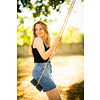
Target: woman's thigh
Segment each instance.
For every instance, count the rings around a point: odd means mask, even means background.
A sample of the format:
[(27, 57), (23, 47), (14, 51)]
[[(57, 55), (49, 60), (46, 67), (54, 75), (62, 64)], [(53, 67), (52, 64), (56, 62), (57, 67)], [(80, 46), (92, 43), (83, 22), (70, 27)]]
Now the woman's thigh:
[(61, 100), (61, 98), (58, 90), (57, 87), (51, 90), (46, 92), (47, 96), (48, 96), (49, 100)]

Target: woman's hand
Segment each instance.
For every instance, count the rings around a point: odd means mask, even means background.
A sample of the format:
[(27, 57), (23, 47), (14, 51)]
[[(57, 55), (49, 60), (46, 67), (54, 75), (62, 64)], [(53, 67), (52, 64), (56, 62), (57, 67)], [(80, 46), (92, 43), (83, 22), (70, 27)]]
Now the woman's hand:
[(53, 48), (54, 46), (54, 48), (59, 44), (61, 43), (62, 39), (61, 35), (60, 37), (59, 35), (54, 41), (52, 45)]

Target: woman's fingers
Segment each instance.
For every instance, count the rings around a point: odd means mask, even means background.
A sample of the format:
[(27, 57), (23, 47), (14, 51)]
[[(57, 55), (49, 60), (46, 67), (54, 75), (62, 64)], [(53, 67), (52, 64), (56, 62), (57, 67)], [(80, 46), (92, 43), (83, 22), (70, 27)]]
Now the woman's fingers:
[(59, 41), (62, 41), (62, 37), (60, 37)]
[(59, 36), (54, 40), (53, 45), (54, 47), (61, 43), (62, 39), (62, 38), (63, 37)]

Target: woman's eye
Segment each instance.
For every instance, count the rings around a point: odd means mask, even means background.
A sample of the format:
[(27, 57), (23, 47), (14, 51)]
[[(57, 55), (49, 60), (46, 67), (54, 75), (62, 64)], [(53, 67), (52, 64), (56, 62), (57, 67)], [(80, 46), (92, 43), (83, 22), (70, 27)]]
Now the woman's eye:
[[(40, 30), (42, 30), (42, 28), (39, 29)], [(35, 30), (36, 31), (38, 31), (38, 29)]]

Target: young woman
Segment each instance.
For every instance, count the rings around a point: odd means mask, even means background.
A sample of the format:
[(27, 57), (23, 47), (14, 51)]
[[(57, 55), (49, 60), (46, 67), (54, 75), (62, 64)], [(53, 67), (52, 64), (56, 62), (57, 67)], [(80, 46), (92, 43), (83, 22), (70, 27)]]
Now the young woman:
[[(60, 36), (56, 38), (52, 44), (51, 46), (50, 43), (50, 38), (48, 30), (48, 28), (47, 24), (41, 21), (36, 22), (33, 26), (33, 30), (32, 28), (33, 34), (31, 45), (31, 48), (34, 59), (34, 61), (35, 65), (33, 70), (32, 75), (37, 81), (37, 83), (39, 79), (43, 70), (44, 70), (44, 68), (50, 56), (57, 45), (61, 43), (62, 38)], [(53, 80), (51, 73), (52, 73), (52, 67), (50, 62), (49, 62), (40, 81), (39, 84), (43, 87), (43, 91), (46, 92), (47, 96), (49, 100), (61, 100), (61, 98), (58, 90), (56, 85)]]

